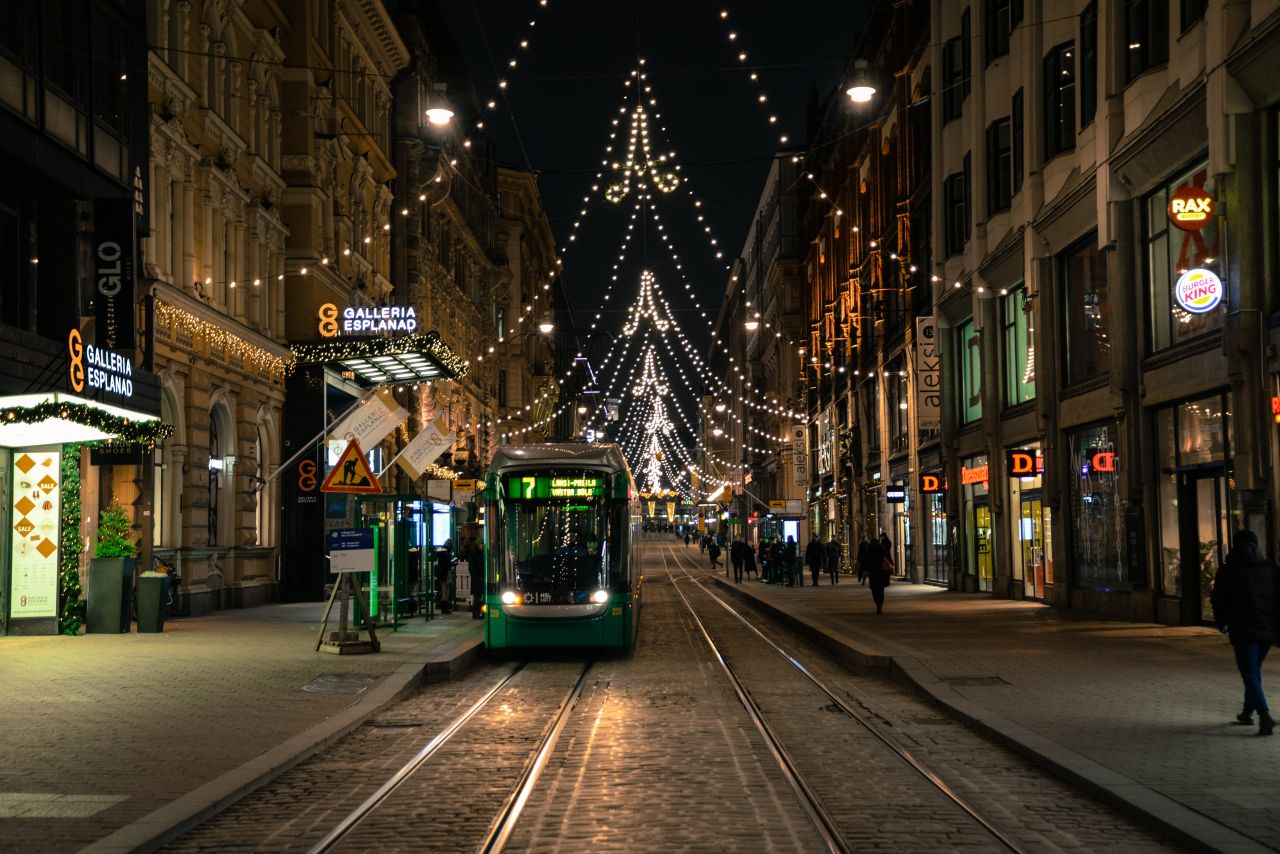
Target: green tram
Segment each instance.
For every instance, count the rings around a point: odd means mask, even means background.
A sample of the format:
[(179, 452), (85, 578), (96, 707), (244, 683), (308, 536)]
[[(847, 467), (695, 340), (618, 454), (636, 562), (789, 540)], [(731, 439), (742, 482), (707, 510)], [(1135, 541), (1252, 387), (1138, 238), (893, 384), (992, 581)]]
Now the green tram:
[(635, 483), (620, 448), (614, 444), (561, 443), (500, 446), (487, 473), (484, 493), (486, 566), (485, 639), (487, 648), (567, 647), (630, 648), (634, 645), (640, 598), (640, 579), (637, 555), (640, 509)]

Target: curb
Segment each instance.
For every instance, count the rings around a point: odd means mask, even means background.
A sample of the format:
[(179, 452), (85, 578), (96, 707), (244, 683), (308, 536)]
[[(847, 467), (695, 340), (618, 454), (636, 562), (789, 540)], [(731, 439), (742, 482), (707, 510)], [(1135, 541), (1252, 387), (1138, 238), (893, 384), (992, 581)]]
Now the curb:
[(818, 646), (843, 665), (884, 671), (900, 684), (915, 691), (957, 719), (1085, 791), (1195, 850), (1229, 852), (1263, 852), (1271, 850), (1248, 836), (1219, 823), (1138, 782), (956, 694), (948, 684), (939, 680), (919, 659), (910, 656), (885, 654), (860, 647), (856, 642), (781, 605), (758, 598), (715, 576), (711, 579), (736, 598), (750, 603)]
[(485, 652), (482, 639), (452, 639), (427, 650), (404, 663), (369, 691), (356, 703), (236, 768), (221, 775), (144, 816), (81, 849), (92, 854), (113, 854), (127, 852), (150, 852), (156, 850), (342, 738), (381, 710), (405, 698), (422, 685), (458, 678), (483, 659)]

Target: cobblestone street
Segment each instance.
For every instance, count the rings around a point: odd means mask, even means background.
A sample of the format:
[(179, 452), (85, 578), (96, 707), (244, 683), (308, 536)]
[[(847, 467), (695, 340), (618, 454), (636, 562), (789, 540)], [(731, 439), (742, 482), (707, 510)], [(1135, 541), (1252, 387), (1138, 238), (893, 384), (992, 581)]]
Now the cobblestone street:
[[(595, 661), (569, 721), (507, 844), (511, 850), (547, 851), (640, 850), (820, 851), (822, 843), (770, 751), (744, 711), (675, 587), (680, 586), (809, 782), (854, 850), (996, 849), (996, 842), (887, 749), (817, 693), (786, 663), (741, 627), (689, 574), (685, 558), (658, 541), (644, 548), (646, 575), (640, 639), (633, 655)], [(1028, 850), (1164, 850), (1170, 846), (1129, 819), (1050, 777), (1026, 761), (990, 743), (881, 678), (853, 676), (783, 629), (765, 629), (943, 778)], [(538, 657), (347, 837), (337, 850), (472, 850), (478, 845), (538, 744), (559, 699), (581, 668), (565, 656)], [(170, 845), (170, 851), (304, 851), (511, 668), (515, 657), (486, 664), (462, 682), (431, 686), (375, 717), (329, 750), (304, 763)]]

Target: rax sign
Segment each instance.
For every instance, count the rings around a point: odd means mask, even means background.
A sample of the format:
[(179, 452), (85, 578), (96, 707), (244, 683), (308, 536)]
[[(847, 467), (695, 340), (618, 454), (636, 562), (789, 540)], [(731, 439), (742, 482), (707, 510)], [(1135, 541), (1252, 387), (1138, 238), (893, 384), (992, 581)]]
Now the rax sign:
[(1044, 466), (1043, 459), (1035, 450), (1008, 450), (1006, 457), (1007, 470), (1009, 478), (1031, 478), (1043, 473)]
[(1183, 186), (1172, 195), (1168, 204), (1168, 216), (1172, 224), (1183, 230), (1200, 230), (1212, 219), (1214, 208), (1213, 199), (1203, 187)]

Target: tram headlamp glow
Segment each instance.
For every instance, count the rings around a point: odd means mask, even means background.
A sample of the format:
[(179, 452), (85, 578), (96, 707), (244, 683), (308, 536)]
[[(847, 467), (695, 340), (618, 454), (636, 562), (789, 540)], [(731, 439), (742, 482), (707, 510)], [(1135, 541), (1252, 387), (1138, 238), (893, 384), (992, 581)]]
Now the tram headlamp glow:
[(506, 591), (502, 593), (501, 600), (504, 605), (511, 606), (520, 604), (521, 598), (518, 594), (512, 591)]
[(601, 589), (594, 592), (591, 597), (593, 602), (597, 604), (603, 604), (609, 601), (609, 593), (605, 590)]

